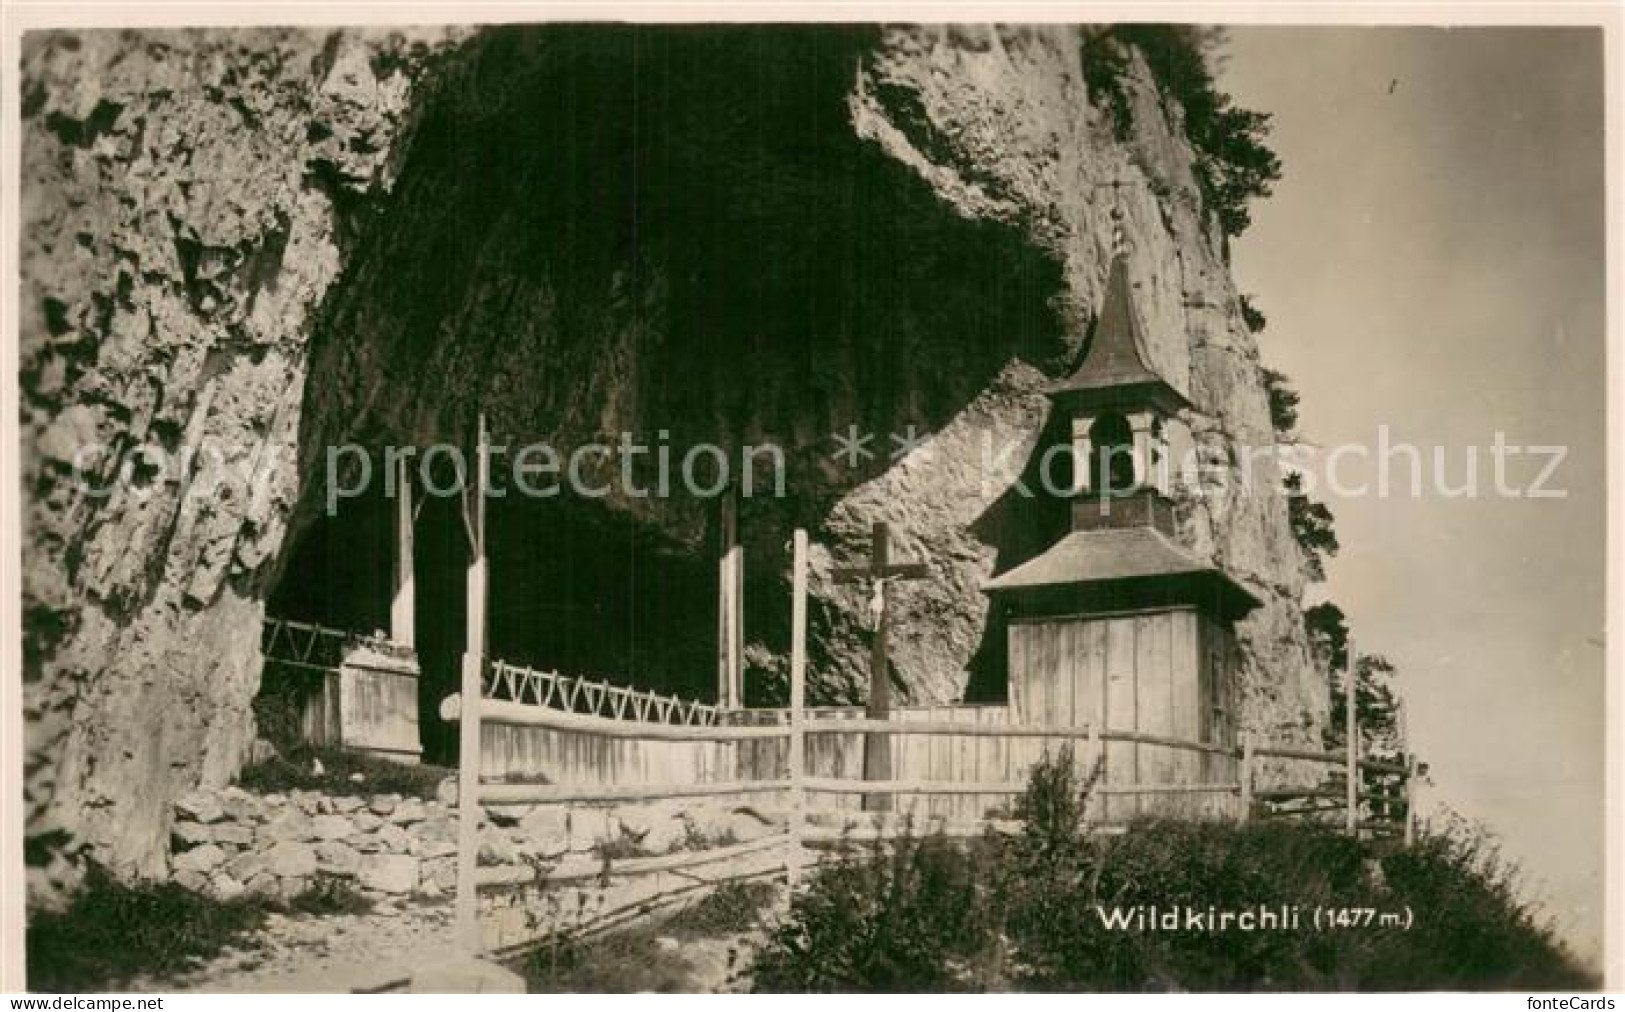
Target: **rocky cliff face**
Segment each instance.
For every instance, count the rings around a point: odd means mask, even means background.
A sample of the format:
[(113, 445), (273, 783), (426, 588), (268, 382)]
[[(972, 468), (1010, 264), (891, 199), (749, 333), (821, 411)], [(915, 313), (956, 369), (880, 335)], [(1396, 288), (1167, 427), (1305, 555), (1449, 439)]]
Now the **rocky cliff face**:
[[(1043, 384), (1072, 364), (1101, 295), (1117, 209), (1154, 361), (1194, 402), (1175, 435), (1211, 467), (1178, 487), (1184, 540), (1222, 563), (1266, 602), (1242, 627), (1248, 724), (1281, 737), (1311, 733), (1325, 704), (1298, 613), (1303, 569), (1280, 499), (1234, 481), (1240, 449), (1273, 441), (1255, 348), (1192, 176), (1177, 107), (1165, 107), (1138, 61), (1130, 61), (1131, 137), (1120, 143), (1084, 87), (1076, 28), (759, 29), (704, 32), (577, 28), (461, 33), (237, 31), (31, 35), (25, 46), (22, 392), (26, 505), (25, 624), (29, 831), (46, 885), (86, 846), (128, 873), (161, 872), (170, 799), (230, 779), (250, 742), (264, 604), (322, 506), (324, 446), (467, 441), (475, 410), (488, 411), (499, 442), (547, 441), (563, 451), (609, 433), (667, 434), (676, 455), (700, 442), (784, 447), (787, 496), (744, 503), (756, 680), (771, 683), (783, 643), (785, 542), (797, 523), (814, 528), (816, 688), (830, 702), (857, 696), (865, 665), (864, 599), (828, 581), (828, 566), (864, 555), (869, 522), (885, 518), (932, 579), (899, 588), (895, 669), (910, 697), (956, 699), (999, 659), (978, 585), (992, 571), (1046, 545), (1053, 519), (1012, 485), (1045, 435)], [(630, 529), (704, 596), (711, 501), (614, 494), (586, 505), (507, 506), (509, 528)], [(852, 467), (832, 458), (829, 435), (851, 425), (876, 434), (878, 456)], [(894, 461), (886, 437), (913, 425), (924, 441)], [(530, 635), (523, 621), (493, 634), (522, 653)], [(687, 629), (703, 672), (709, 629)]]

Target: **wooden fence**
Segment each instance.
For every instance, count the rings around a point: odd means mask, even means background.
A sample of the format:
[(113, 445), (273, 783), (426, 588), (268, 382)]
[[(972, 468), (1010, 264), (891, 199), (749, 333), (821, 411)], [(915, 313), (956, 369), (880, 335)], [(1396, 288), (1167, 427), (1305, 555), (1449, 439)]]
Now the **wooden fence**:
[[(561, 698), (539, 683), (529, 696), (515, 690), (514, 669), (466, 656), (461, 694), (444, 701), (442, 716), (461, 723), (467, 761), (460, 766), (457, 925), (459, 942), (472, 952), (481, 949), (478, 891), (553, 882), (559, 873), (529, 865), (478, 866), (477, 826), (482, 805), (503, 804), (648, 801), (680, 798), (774, 796), (789, 813), (782, 834), (727, 847), (616, 862), (615, 876), (686, 870), (755, 858), (748, 875), (760, 875), (763, 856), (795, 886), (807, 861), (806, 846), (832, 834), (809, 821), (809, 805), (826, 798), (848, 806), (864, 795), (891, 795), (935, 816), (984, 815), (991, 799), (1006, 800), (1024, 791), (1027, 768), (1050, 748), (1070, 742), (1079, 766), (1093, 770), (1108, 761), (1106, 745), (1148, 747), (1228, 760), (1212, 767), (1235, 771), (1235, 779), (1218, 782), (1096, 782), (1089, 815), (1096, 823), (1107, 821), (1113, 799), (1203, 799), (1205, 812), (1249, 820), (1270, 794), (1253, 790), (1257, 765), (1264, 760), (1294, 760), (1343, 767), (1345, 789), (1291, 792), (1317, 802), (1329, 794), (1343, 793), (1348, 831), (1394, 828), (1390, 822), (1360, 819), (1361, 802), (1372, 802), (1373, 811), (1402, 809), (1404, 838), (1409, 842), (1412, 824), (1408, 766), (1358, 758), (1357, 735), (1343, 754), (1244, 743), (1238, 748), (1119, 729), (1011, 723), (1002, 707), (914, 708), (889, 720), (875, 720), (847, 708), (805, 707), (806, 533), (795, 533), (790, 706), (783, 710), (672, 719), (680, 710), (653, 711), (661, 720), (632, 720), (605, 715), (591, 692)], [(563, 770), (597, 773), (545, 784), (512, 775), (514, 754), (525, 755), (521, 737), (539, 732), (555, 735)], [(861, 736), (870, 732), (893, 736), (893, 780), (861, 780)], [(1404, 797), (1360, 790), (1362, 770), (1401, 777)], [(712, 761), (656, 762), (659, 748), (686, 747)], [(591, 712), (554, 705), (559, 698), (580, 699)], [(1118, 808), (1121, 817), (1150, 808)]]

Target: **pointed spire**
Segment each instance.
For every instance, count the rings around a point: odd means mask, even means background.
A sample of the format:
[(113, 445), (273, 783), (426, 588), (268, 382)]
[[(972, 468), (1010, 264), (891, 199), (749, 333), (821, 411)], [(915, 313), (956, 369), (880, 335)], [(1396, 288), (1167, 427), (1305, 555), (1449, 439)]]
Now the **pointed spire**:
[(1083, 361), (1072, 375), (1050, 389), (1051, 396), (1106, 394), (1114, 392), (1132, 397), (1134, 387), (1158, 402), (1173, 401), (1176, 409), (1186, 403), (1185, 398), (1151, 367), (1144, 352), (1144, 336), (1133, 301), (1125, 256), (1119, 251), (1110, 266), (1102, 305)]

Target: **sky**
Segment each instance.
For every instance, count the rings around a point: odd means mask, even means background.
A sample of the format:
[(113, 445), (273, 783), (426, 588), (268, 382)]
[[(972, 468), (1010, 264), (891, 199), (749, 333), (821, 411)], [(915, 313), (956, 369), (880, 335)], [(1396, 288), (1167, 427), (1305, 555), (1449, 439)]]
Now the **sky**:
[[(1343, 548), (1314, 594), (1335, 600), (1348, 614), (1360, 650), (1385, 655), (1399, 667), (1415, 748), (1434, 774), (1427, 800), (1490, 824), (1580, 955), (1595, 960), (1600, 947), (1604, 834), (1605, 336), (1603, 81), (1601, 31), (1587, 28), (1232, 27), (1218, 82), (1240, 105), (1274, 114), (1270, 145), (1283, 159), (1283, 179), (1253, 209), (1253, 225), (1233, 246), (1234, 275), (1269, 319), (1260, 341), (1265, 364), (1286, 373), (1302, 395), (1300, 431), (1325, 450), (1347, 444), (1409, 443), (1422, 449), (1425, 489), (1410, 497), (1408, 459), (1399, 457), (1390, 496), (1326, 494)], [(1492, 447), (1498, 430), (1510, 446), (1568, 448), (1545, 487), (1565, 497), (1506, 496), (1495, 492)], [(1526, 492), (1552, 453), (1508, 453), (1506, 489)], [(1446, 498), (1432, 484), (1433, 453), (1442, 452), (1449, 488), (1466, 485), (1468, 456), (1476, 451), (1480, 494)], [(1377, 472), (1350, 464), (1350, 488)]]

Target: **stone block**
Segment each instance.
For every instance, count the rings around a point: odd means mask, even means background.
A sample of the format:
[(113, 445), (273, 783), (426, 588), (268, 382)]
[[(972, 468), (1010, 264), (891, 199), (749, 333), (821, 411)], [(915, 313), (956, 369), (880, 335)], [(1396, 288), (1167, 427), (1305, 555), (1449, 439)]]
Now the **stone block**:
[(315, 850), (310, 844), (291, 840), (284, 840), (274, 844), (263, 854), (268, 870), (281, 878), (304, 877), (314, 875), (317, 869), (317, 859)]
[(193, 848), (175, 856), (173, 860), (173, 866), (177, 873), (182, 872), (208, 873), (224, 863), (228, 856), (224, 850), (215, 844), (207, 843)]
[(214, 826), (205, 824), (187, 821), (177, 821), (172, 828), (172, 837), (175, 842), (183, 847), (191, 847), (213, 842), (214, 838)]
[(298, 808), (286, 808), (280, 813), (258, 827), (255, 832), (257, 840), (273, 843), (285, 841), (305, 842), (316, 838), (313, 821)]
[(398, 825), (404, 825), (424, 821), (428, 816), (428, 812), (422, 801), (415, 798), (407, 798), (400, 803), (386, 816), (390, 821)]
[(420, 864), (418, 858), (406, 855), (385, 854), (370, 856), (362, 862), (357, 875), (359, 883), (365, 888), (390, 894), (404, 894), (412, 892), (418, 884)]
[(181, 818), (204, 824), (218, 822), (227, 816), (219, 799), (214, 793), (202, 790), (193, 792), (178, 800), (175, 804), (176, 811)]
[(315, 817), (312, 821), (312, 829), (314, 837), (319, 840), (335, 841), (344, 839), (352, 835), (355, 829), (350, 820), (342, 815), (332, 814), (323, 814)]
[(348, 844), (334, 840), (323, 840), (314, 845), (318, 870), (341, 876), (350, 877), (356, 876), (365, 859), (362, 854)]

